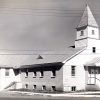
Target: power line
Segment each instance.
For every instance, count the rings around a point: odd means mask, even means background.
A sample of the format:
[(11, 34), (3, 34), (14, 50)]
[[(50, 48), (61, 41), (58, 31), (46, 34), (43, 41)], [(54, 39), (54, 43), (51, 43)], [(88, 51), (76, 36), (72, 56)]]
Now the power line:
[[(43, 8), (38, 7), (32, 8), (26, 8), (20, 7), (22, 8), (14, 7), (1, 7), (0, 6), (1, 10), (10, 9), (15, 9), (13, 10), (17, 9), (22, 10), (20, 9), (25, 10), (51, 10), (64, 11), (84, 11), (84, 7), (83, 9), (77, 8), (78, 9), (74, 8), (68, 8), (70, 9), (66, 8), (56, 7), (48, 8), (50, 7), (45, 8), (41, 7)], [(94, 9), (91, 11), (99, 11), (100, 9)]]
[[(1, 8), (7, 8), (5, 9), (0, 9), (2, 11), (14, 11), (12, 10), (16, 11), (14, 10), (19, 11), (24, 11), (22, 12), (27, 11), (45, 11), (43, 10), (48, 11), (46, 10), (51, 11), (61, 11), (66, 12), (66, 11), (70, 12), (68, 11), (73, 12), (71, 11), (76, 12), (83, 12), (84, 10), (73, 9), (67, 10), (69, 9), (65, 9), (59, 8), (60, 9), (54, 8), (31, 8), (33, 9), (27, 8), (14, 8), (4, 7), (0, 7)], [(100, 13), (100, 10), (91, 10), (94, 11), (99, 11)]]
[[(29, 13), (21, 12), (1, 12), (0, 14), (8, 14), (21, 15), (26, 15), (39, 16), (51, 16), (64, 17), (81, 17), (83, 15), (80, 13), (71, 13), (65, 12), (67, 13), (61, 12), (32, 12), (34, 13), (30, 12), (32, 13), (27, 12)], [(95, 17), (99, 18), (100, 16), (99, 17), (100, 14), (94, 14), (92, 15), (97, 15)]]
[[(0, 49), (0, 51), (59, 51), (70, 50), (72, 51), (79, 50), (81, 49), (77, 49), (69, 48), (70, 49), (66, 48), (65, 49), (55, 50), (50, 49), (52, 50), (50, 50), (46, 49), (48, 50), (43, 50), (35, 49), (37, 50), (31, 49), (15, 49), (17, 50), (11, 49)], [(88, 50), (93, 50), (91, 49), (85, 49)], [(96, 49), (96, 50), (100, 50), (100, 49)], [(72, 49), (73, 50), (71, 50), (71, 49)]]
[[(68, 55), (71, 56), (76, 54), (47, 54), (37, 53), (33, 53), (29, 54), (31, 53), (27, 54), (21, 54), (15, 53), (17, 54), (10, 53), (12, 54), (5, 53), (4, 53), (0, 54), (1, 55), (43, 55), (41, 56), (45, 55), (52, 56), (60, 55), (59, 56), (64, 55)], [(94, 54), (94, 53), (89, 53), (91, 54), (78, 54), (81, 55), (94, 55)], [(95, 56), (96, 55), (100, 56), (97, 54), (100, 54), (100, 53), (96, 53), (95, 54)]]
[[(71, 10), (64, 9), (50, 8), (35, 8), (31, 9), (27, 8), (14, 8), (4, 7), (0, 7), (1, 8), (7, 8), (5, 9), (0, 9), (0, 14), (9, 14), (24, 15), (28, 15), (43, 16), (50, 16), (65, 17), (81, 17), (82, 16), (82, 12), (85, 10), (80, 10), (72, 9), (74, 10), (70, 9)], [(99, 17), (100, 13), (99, 15), (100, 10), (93, 10), (97, 12), (93, 14), (97, 16), (95, 17), (98, 17), (99, 19), (100, 15)]]
[[(78, 9), (66, 9), (58, 8), (60, 9), (56, 8), (31, 8), (33, 9), (27, 8), (8, 8), (4, 9), (0, 9), (2, 11), (60, 11), (67, 12), (65, 11), (70, 12), (68, 11), (73, 12), (83, 12), (84, 10), (85, 9), (81, 10), (83, 9), (80, 10), (80, 8)], [(95, 11), (98, 12), (96, 11), (100, 12), (100, 9), (94, 9), (91, 11)], [(2, 8), (1, 6), (0, 8)]]

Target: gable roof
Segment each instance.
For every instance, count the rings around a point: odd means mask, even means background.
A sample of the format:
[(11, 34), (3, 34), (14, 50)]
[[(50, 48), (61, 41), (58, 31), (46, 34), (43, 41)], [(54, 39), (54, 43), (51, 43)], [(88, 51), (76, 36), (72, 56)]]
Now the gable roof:
[[(0, 52), (0, 67), (16, 67), (16, 68), (21, 66), (24, 65), (29, 65), (40, 64), (53, 63), (58, 62), (62, 62), (67, 59), (71, 57), (71, 56), (76, 54), (78, 52), (84, 48), (84, 47), (82, 48), (76, 48), (78, 49), (74, 48), (68, 48), (63, 50), (53, 51), (6, 51)], [(43, 59), (38, 59), (36, 58), (40, 55)]]
[(88, 5), (87, 5), (84, 12), (82, 18), (81, 16), (81, 20), (78, 26), (76, 27), (78, 28), (86, 26), (90, 25), (89, 26), (99, 27), (90, 9)]

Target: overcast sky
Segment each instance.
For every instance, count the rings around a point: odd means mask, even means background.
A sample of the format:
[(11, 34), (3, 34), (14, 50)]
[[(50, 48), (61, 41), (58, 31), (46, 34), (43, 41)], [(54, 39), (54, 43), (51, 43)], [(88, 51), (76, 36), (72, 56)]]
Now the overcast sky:
[[(0, 0), (0, 49), (20, 49), (18, 50), (24, 49), (22, 50), (26, 49), (31, 50), (29, 49), (40, 50), (51, 50), (55, 49), (66, 48), (70, 45), (73, 45), (76, 38), (76, 31), (75, 29), (79, 23), (80, 19), (85, 8), (86, 4), (85, 0)], [(88, 0), (88, 3), (99, 25), (100, 25), (100, 0)]]

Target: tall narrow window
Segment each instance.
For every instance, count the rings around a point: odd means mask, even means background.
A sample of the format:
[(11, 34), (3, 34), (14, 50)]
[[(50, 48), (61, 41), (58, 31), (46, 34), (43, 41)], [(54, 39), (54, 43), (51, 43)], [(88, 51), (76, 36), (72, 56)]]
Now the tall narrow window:
[(56, 74), (56, 71), (54, 69), (51, 73), (51, 77), (54, 78), (55, 78)]
[(92, 35), (96, 34), (95, 33), (93, 29), (92, 31)]
[(40, 73), (40, 78), (43, 78), (44, 74), (42, 70)]
[(36, 72), (33, 72), (33, 78), (36, 78), (37, 74)]
[(28, 69), (25, 73), (25, 78), (29, 77), (28, 76)]
[(46, 90), (46, 86), (44, 84), (42, 87), (42, 90)]
[(56, 91), (56, 86), (52, 86), (51, 89), (52, 91)]
[(84, 35), (84, 31), (82, 29), (80, 36), (83, 36)]
[(71, 66), (71, 76), (75, 76), (75, 66)]
[(33, 85), (33, 90), (36, 90), (36, 85)]
[(96, 47), (92, 47), (92, 52), (95, 53), (96, 51)]
[(5, 76), (9, 76), (10, 72), (9, 74), (10, 69), (5, 69)]
[(28, 84), (25, 84), (25, 89), (28, 89)]

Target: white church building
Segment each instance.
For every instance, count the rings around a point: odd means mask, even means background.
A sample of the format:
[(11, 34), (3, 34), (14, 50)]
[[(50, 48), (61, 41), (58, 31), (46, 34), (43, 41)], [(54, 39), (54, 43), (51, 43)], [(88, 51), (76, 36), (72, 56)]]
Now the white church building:
[(0, 68), (1, 66), (0, 73), (0, 90), (7, 89), (14, 89), (23, 88), (37, 90), (46, 90), (50, 91), (51, 90), (56, 91), (54, 90), (63, 91), (69, 91), (88, 90), (99, 90), (100, 88), (100, 42), (99, 31), (99, 27), (88, 5), (87, 5), (84, 12), (80, 22), (76, 29), (76, 38), (74, 46), (70, 46), (63, 51), (37, 52), (35, 50), (35, 53), (31, 52), (26, 54), (26, 52), (19, 53), (15, 54), (14, 52), (6, 53), (7, 54), (0, 53)]

